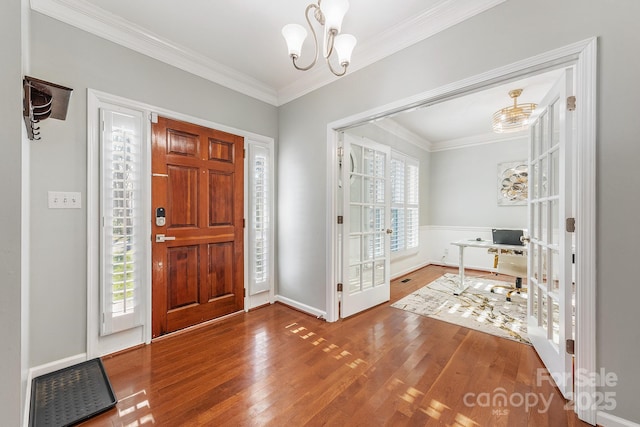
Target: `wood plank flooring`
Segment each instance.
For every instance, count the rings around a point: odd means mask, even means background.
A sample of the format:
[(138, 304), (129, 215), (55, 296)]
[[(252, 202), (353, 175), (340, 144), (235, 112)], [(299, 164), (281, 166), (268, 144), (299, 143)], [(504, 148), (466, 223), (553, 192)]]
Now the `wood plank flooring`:
[[(104, 359), (104, 364), (119, 401), (116, 408), (82, 424), (88, 426), (385, 426), (588, 426), (567, 409), (559, 392), (546, 380), (537, 386), (537, 373), (543, 366), (532, 347), (393, 308), (385, 304), (340, 322), (328, 323), (279, 304), (275, 304)], [(391, 301), (396, 301), (454, 268), (430, 266), (406, 276), (412, 280), (403, 284), (399, 279), (392, 282)]]

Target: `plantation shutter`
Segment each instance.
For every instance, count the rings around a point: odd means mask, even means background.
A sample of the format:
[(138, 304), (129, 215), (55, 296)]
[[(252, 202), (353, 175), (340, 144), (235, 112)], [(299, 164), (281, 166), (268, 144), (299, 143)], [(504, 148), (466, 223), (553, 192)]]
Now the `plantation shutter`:
[(249, 294), (253, 295), (269, 291), (271, 282), (270, 260), (272, 256), (270, 252), (271, 244), (270, 239), (272, 226), (270, 215), (271, 200), (270, 185), (270, 152), (268, 148), (252, 142), (249, 147), (249, 208), (250, 212), (249, 231)]
[(143, 114), (139, 112), (114, 106), (113, 110), (105, 107), (100, 109), (101, 122), (103, 127), (100, 140), (101, 148), (101, 177), (100, 190), (101, 231), (100, 235), (101, 253), (100, 279), (102, 320), (100, 334), (104, 336), (135, 327), (142, 324), (141, 294), (144, 263), (143, 234), (143, 222), (146, 216), (143, 210), (142, 178), (143, 163), (142, 144)]
[(418, 248), (419, 242), (419, 165), (418, 161), (398, 152), (392, 152), (391, 165), (391, 251), (395, 253)]

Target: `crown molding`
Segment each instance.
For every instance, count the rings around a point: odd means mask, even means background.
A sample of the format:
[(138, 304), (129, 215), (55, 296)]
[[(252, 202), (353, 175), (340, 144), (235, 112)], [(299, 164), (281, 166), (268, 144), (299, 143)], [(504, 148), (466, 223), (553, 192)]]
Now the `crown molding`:
[(174, 43), (116, 15), (82, 0), (31, 0), (31, 6), (33, 10), (153, 58), (233, 90), (273, 105), (277, 105), (277, 97), (275, 89), (257, 80), (187, 48)]
[(432, 143), (424, 138), (409, 130), (396, 121), (390, 118), (388, 118), (374, 122), (373, 125), (385, 131), (426, 151), (431, 152), (433, 147)]
[[(38, 12), (193, 74), (238, 92), (276, 106), (284, 104), (313, 91), (338, 79), (322, 67), (308, 71), (292, 83), (278, 90), (260, 81), (190, 49), (170, 41), (138, 25), (82, 0), (31, 0), (31, 9)], [(431, 9), (399, 24), (362, 43), (354, 55), (355, 60), (350, 66), (349, 72), (354, 72), (508, 0), (444, 0)]]
[(432, 143), (432, 151), (435, 152), (466, 148), (477, 146), (509, 141), (526, 140), (528, 136), (527, 132), (523, 131), (518, 133), (506, 134), (498, 134), (490, 132), (456, 139), (452, 140), (442, 141)]
[[(353, 60), (349, 67), (348, 73), (352, 73), (425, 39), (430, 37), (450, 27), (502, 3), (508, 0), (445, 0), (425, 12), (388, 29), (375, 37), (359, 43), (353, 55)], [(278, 101), (280, 105), (284, 104), (313, 91), (338, 79), (322, 67), (318, 67), (306, 72), (303, 76), (290, 84), (278, 90)]]

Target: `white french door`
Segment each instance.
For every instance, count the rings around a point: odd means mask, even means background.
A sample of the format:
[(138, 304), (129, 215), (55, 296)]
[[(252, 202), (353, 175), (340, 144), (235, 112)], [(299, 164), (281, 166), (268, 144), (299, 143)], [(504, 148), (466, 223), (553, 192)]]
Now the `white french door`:
[(572, 234), (566, 230), (566, 219), (572, 217), (572, 184), (571, 180), (572, 114), (567, 108), (567, 97), (572, 89), (572, 73), (568, 68), (537, 108), (537, 116), (530, 128), (530, 150), (529, 229), (530, 237), (528, 257), (528, 335), (534, 347), (565, 398), (571, 398), (572, 386), (572, 356), (566, 352), (566, 341), (573, 338)]
[(390, 147), (367, 140), (344, 135), (343, 163), (341, 180), (342, 186), (344, 226), (342, 236), (342, 280), (343, 284), (341, 317), (347, 317), (379, 304), (389, 301), (390, 297), (390, 157)]

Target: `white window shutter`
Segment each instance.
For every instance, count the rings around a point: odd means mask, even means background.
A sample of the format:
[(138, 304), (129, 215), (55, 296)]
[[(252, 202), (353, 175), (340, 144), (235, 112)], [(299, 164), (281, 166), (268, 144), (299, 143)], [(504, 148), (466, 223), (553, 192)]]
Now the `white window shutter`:
[(100, 117), (103, 128), (100, 140), (101, 149), (100, 198), (101, 227), (100, 236), (101, 252), (100, 266), (101, 310), (102, 318), (100, 334), (104, 336), (135, 327), (142, 324), (141, 295), (144, 261), (144, 228), (143, 223), (145, 216), (142, 199), (142, 179), (143, 161), (142, 144), (143, 114), (139, 111), (129, 110), (114, 106), (113, 108), (100, 108)]

